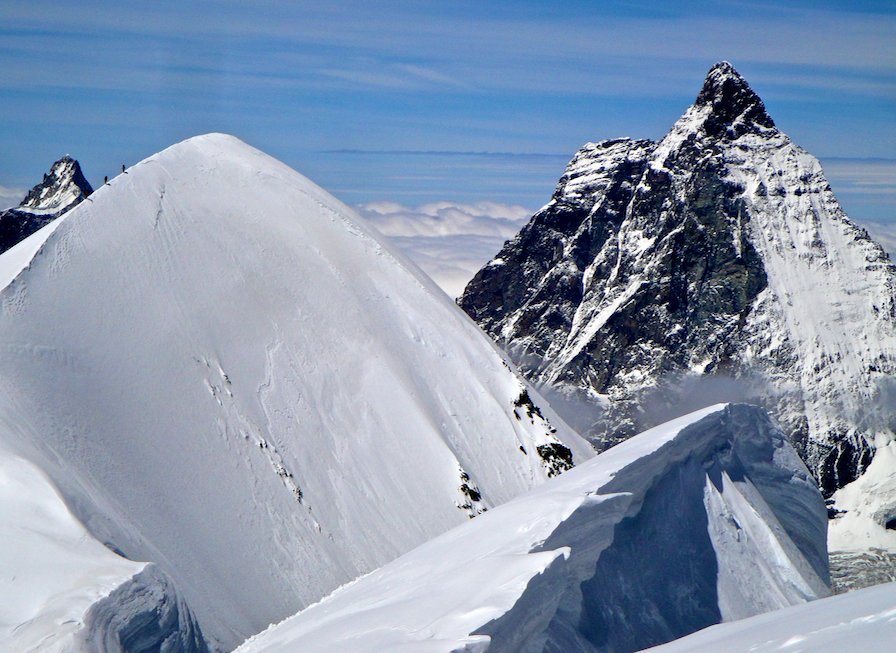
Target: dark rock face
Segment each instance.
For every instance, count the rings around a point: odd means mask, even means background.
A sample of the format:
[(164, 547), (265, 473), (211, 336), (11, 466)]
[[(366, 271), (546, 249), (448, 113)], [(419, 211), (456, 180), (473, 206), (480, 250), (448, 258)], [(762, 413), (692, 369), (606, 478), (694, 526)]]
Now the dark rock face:
[(32, 188), (19, 206), (0, 212), (0, 253), (15, 245), (78, 204), (91, 194), (93, 190), (85, 178), (77, 161), (66, 155), (55, 163), (39, 184)]
[(727, 62), (712, 67), (695, 102), (660, 142), (623, 139), (586, 144), (570, 162), (549, 204), (471, 280), (458, 304), (505, 348), (524, 373), (549, 396), (560, 414), (602, 450), (652, 425), (719, 400), (761, 403), (775, 415), (828, 494), (856, 478), (870, 462), (877, 433), (891, 436), (896, 406), (885, 407), (884, 384), (896, 377), (896, 269), (885, 253), (842, 213), (816, 160), (778, 131), (759, 97)]
[[(548, 207), (536, 214), (515, 239), (507, 244), (493, 261), (477, 273), (458, 303), (487, 331), (494, 334), (511, 314), (520, 311), (516, 318), (519, 332), (530, 332), (534, 339), (528, 348), (542, 358), (557, 334), (566, 333), (570, 328), (569, 316), (583, 299), (581, 278), (584, 270), (619, 228), (634, 187), (643, 172), (647, 156), (654, 146), (652, 142), (623, 139), (586, 145), (569, 164)], [(540, 320), (547, 328), (531, 329)]]
[(695, 106), (709, 106), (711, 110), (705, 125), (706, 133), (716, 138), (726, 137), (734, 139), (758, 128), (772, 129), (776, 125), (767, 113), (763, 102), (728, 62), (721, 62), (710, 70), (702, 88), (696, 99)]

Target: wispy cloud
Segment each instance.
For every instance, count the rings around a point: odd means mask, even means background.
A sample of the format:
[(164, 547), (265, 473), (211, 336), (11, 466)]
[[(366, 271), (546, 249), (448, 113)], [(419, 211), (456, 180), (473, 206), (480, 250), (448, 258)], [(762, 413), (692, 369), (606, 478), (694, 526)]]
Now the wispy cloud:
[(861, 222), (880, 223), (885, 225), (896, 219), (896, 159), (872, 159), (838, 158), (821, 158), (826, 175), (841, 205), (850, 217)]
[[(368, 3), (303, 3), (294, 7), (264, 3), (230, 4), (226, 10), (204, 11), (200, 8), (170, 4), (164, 8), (132, 6), (114, 12), (84, 9), (89, 2), (46, 11), (39, 5), (9, 6), (1, 14), (4, 24), (19, 27), (4, 34), (6, 51), (32, 55), (33, 64), (22, 58), (23, 70), (4, 69), (3, 75), (20, 83), (70, 84), (70, 73), (88, 58), (98, 64), (94, 75), (73, 77), (85, 85), (102, 84), (111, 77), (128, 89), (147, 81), (116, 74), (138, 60), (146, 68), (180, 67), (184, 87), (211, 74), (222, 77), (274, 67), (295, 86), (315, 85), (322, 75), (349, 89), (352, 85), (398, 87), (424, 82), (434, 87), (546, 91), (576, 88), (593, 95), (632, 93), (655, 95), (673, 91), (694, 74), (680, 65), (691, 61), (702, 67), (723, 56), (742, 63), (807, 66), (824, 71), (798, 76), (800, 83), (826, 89), (838, 79), (855, 84), (857, 69), (889, 72), (890, 79), (869, 78), (853, 88), (859, 93), (891, 93), (896, 65), (896, 16), (774, 5), (762, 13), (736, 3), (717, 12), (697, 11), (670, 16), (648, 11), (636, 16), (579, 7), (551, 15), (524, 10), (509, 12), (486, 8), (424, 10), (399, 3), (385, 10)], [(91, 41), (90, 51), (71, 57), (72, 42)], [(70, 57), (56, 59), (57, 68), (45, 68), (40, 61), (59, 53)], [(340, 67), (325, 66), (326, 61), (341, 61)], [(39, 66), (46, 77), (30, 74)]]
[(835, 190), (838, 194), (851, 193), (865, 194), (869, 193), (889, 195), (896, 194), (896, 159), (880, 159), (840, 158), (835, 157), (823, 159), (823, 167), (829, 179), (836, 181)]
[[(293, 165), (305, 154), (340, 148), (574, 152), (584, 141), (623, 136), (659, 138), (695, 96), (707, 67), (719, 59), (730, 59), (762, 95), (779, 125), (811, 151), (842, 156), (889, 156), (896, 148), (892, 103), (896, 80), (896, 14), (881, 1), (844, 3), (766, 2), (760, 8), (741, 0), (714, 3), (570, 2), (559, 10), (539, 2), (483, 3), (323, 1), (284, 3), (271, 0), (123, 3), (112, 11), (98, 0), (75, 3), (0, 3), (0, 88), (6, 156), (0, 160), (0, 178), (17, 185), (26, 184), (25, 170), (42, 168), (56, 147), (73, 150), (91, 170), (113, 169), (117, 161), (145, 156), (187, 136), (207, 131), (230, 131)], [(434, 174), (413, 164), (388, 180), (356, 159), (324, 182), (328, 188), (351, 187), (350, 203), (386, 197), (412, 202), (414, 198), (486, 198), (531, 204), (563, 171), (551, 172), (525, 195), (510, 197), (493, 188), (481, 193), (482, 175), (460, 166), (448, 173), (453, 188), (435, 188), (428, 196), (406, 183), (408, 173)], [(530, 174), (517, 165), (514, 179)]]
[(4, 186), (0, 186), (0, 210), (16, 206), (21, 202), (27, 193), (27, 189), (12, 188)]
[(388, 237), (441, 286), (450, 297), (458, 297), (474, 274), (499, 251), (504, 241), (513, 237), (531, 216), (531, 210), (521, 206), (489, 202), (466, 204), (438, 202), (412, 207), (392, 202), (375, 202), (356, 206), (360, 213), (381, 232)]
[(444, 87), (459, 89), (466, 88), (464, 83), (434, 69), (423, 66), (366, 59), (354, 62), (342, 62), (343, 68), (322, 67), (317, 71), (320, 75), (362, 86), (400, 90), (423, 90), (436, 91)]
[(890, 255), (892, 259), (896, 260), (896, 221), (886, 222), (862, 221), (861, 224), (866, 228), (873, 239), (881, 245)]

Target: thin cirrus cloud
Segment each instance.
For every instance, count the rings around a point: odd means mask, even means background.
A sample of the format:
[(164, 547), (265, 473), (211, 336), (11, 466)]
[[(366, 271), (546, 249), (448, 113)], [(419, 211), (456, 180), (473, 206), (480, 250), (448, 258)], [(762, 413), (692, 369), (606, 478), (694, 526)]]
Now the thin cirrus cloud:
[[(843, 3), (824, 0), (787, 2), (649, 3), (630, 0), (564, 3), (562, 7), (532, 1), (515, 3), (357, 2), (278, 3), (271, 0), (127, 3), (112, 10), (97, 0), (74, 3), (0, 3), (0, 93), (4, 100), (0, 135), (9, 154), (0, 160), (0, 184), (25, 187), (61, 151), (69, 151), (98, 177), (197, 133), (229, 131), (293, 166), (352, 204), (390, 198), (408, 204), (450, 198), (460, 201), (487, 199), (536, 206), (562, 171), (532, 172), (518, 160), (503, 188), (469, 165), (449, 170), (436, 156), (425, 161), (401, 155), (401, 151), (550, 152), (561, 158), (588, 140), (625, 136), (658, 138), (692, 101), (710, 64), (729, 58), (761, 94), (779, 126), (814, 154), (842, 157), (890, 156), (896, 148), (891, 106), (896, 83), (896, 14), (888, 4), (871, 0)], [(318, 152), (341, 149), (397, 152), (377, 155), (392, 174), (383, 175), (364, 156), (340, 156), (338, 161), (319, 161)], [(525, 178), (535, 182), (515, 191), (509, 184)]]
[[(848, 215), (860, 223), (869, 225), (869, 230), (874, 234), (876, 229), (881, 235), (882, 241), (886, 239), (887, 227), (896, 226), (896, 159), (871, 159), (830, 157), (821, 159), (824, 170), (833, 190), (841, 205)], [(891, 239), (889, 250), (894, 251)]]
[(885, 195), (896, 194), (896, 159), (868, 159), (836, 158), (832, 157), (823, 160), (824, 169), (828, 177), (842, 183), (836, 186), (835, 190), (840, 193), (849, 193)]
[[(355, 3), (302, 3), (301, 8), (249, 2), (243, 10), (235, 3), (223, 10), (205, 12), (169, 3), (163, 9), (133, 6), (114, 11), (86, 11), (83, 5), (56, 8), (52, 13), (27, 5), (5, 8), (5, 24), (20, 26), (5, 35), (8, 51), (19, 57), (26, 70), (13, 79), (41, 84), (72, 83), (64, 59), (57, 59), (55, 68), (42, 66), (42, 61), (56, 52), (69, 54), (72, 68), (89, 59), (99, 65), (92, 75), (75, 77), (81, 84), (102, 84), (111, 72), (118, 84), (135, 89), (140, 80), (114, 74), (119, 70), (173, 66), (189, 71), (178, 83), (207, 82), (210, 71), (226, 78), (231, 73), (274, 71), (300, 87), (329, 77), (336, 85), (381, 85), (386, 88), (411, 85), (552, 91), (577, 87), (590, 93), (637, 92), (651, 94), (672, 90), (692, 73), (679, 70), (684, 60), (705, 66), (721, 56), (761, 64), (824, 67), (827, 74), (804, 78), (803, 84), (830, 85), (832, 77), (849, 78), (857, 68), (896, 72), (895, 16), (769, 4), (762, 13), (731, 2), (717, 13), (702, 10), (670, 16), (645, 11), (643, 16), (579, 8), (553, 14), (493, 9), (422, 11), (399, 4), (384, 12)], [(93, 46), (73, 53), (70, 46), (89, 42)], [(886, 92), (891, 79), (868, 91)], [(40, 66), (46, 80), (28, 73)], [(825, 48), (817, 47), (824, 34), (837, 36), (824, 40)], [(345, 62), (338, 69), (327, 66), (331, 61)], [(256, 83), (270, 81), (258, 74)], [(8, 65), (4, 75), (16, 75)]]

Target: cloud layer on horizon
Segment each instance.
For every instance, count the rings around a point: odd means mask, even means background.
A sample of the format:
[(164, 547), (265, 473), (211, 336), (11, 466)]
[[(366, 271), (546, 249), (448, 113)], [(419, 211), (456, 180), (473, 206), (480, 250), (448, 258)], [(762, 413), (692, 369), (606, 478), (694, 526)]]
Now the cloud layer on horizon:
[(27, 189), (12, 188), (4, 186), (0, 186), (0, 210), (4, 210), (19, 205), (27, 194)]
[(452, 298), (458, 297), (474, 274), (499, 251), (505, 240), (512, 238), (531, 217), (532, 212), (523, 206), (489, 202), (462, 204), (447, 202), (437, 202), (411, 207), (393, 202), (372, 202), (355, 207), (363, 217), (398, 246), (400, 250), (425, 271)]

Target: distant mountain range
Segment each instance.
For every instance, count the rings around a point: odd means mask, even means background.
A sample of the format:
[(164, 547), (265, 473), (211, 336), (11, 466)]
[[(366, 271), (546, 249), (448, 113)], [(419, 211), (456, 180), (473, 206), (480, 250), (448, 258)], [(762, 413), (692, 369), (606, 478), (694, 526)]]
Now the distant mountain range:
[[(681, 637), (704, 627), (813, 600), (829, 594), (828, 528), (851, 548), (886, 547), (896, 534), (896, 268), (879, 246), (843, 215), (817, 163), (776, 128), (760, 99), (728, 63), (713, 66), (695, 103), (660, 142), (621, 139), (586, 145), (574, 156), (551, 201), (472, 281), (459, 303), (510, 353), (506, 354), (436, 285), (348, 207), (287, 166), (231, 136), (213, 133), (188, 139), (142, 161), (92, 193), (75, 160), (63, 158), (17, 208), (3, 213), (12, 245), (0, 255), (0, 650), (51, 653), (139, 653), (306, 652), (629, 653)], [(752, 647), (765, 623), (784, 648), (813, 637), (828, 649), (857, 632), (856, 648), (891, 641), (893, 605), (866, 591), (859, 600), (822, 603), (796, 614), (821, 628), (842, 607), (860, 627), (820, 633), (774, 618), (692, 641), (716, 651)], [(838, 561), (838, 583), (850, 586), (854, 558)], [(562, 414), (603, 450), (599, 455)], [(813, 473), (832, 500), (827, 508)], [(861, 561), (890, 558), (878, 550)]]

